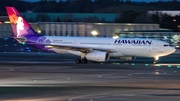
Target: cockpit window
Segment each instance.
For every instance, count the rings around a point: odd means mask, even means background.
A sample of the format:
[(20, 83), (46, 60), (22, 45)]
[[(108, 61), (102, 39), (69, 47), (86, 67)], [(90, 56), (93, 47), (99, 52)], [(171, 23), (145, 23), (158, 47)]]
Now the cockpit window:
[(168, 47), (170, 45), (168, 44), (164, 44), (164, 47)]

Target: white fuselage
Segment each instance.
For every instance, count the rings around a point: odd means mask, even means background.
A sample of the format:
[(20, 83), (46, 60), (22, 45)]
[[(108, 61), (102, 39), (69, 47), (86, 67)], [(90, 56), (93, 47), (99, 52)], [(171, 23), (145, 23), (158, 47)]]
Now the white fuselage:
[[(170, 47), (168, 43), (163, 41), (152, 39), (133, 38), (120, 38), (116, 39), (110, 38), (104, 38), (86, 37), (71, 37), (53, 36), (45, 36), (48, 41), (49, 39), (50, 43), (48, 44), (58, 46), (58, 45), (63, 46), (74, 46), (88, 48), (96, 48), (113, 50), (116, 52), (111, 52), (110, 55), (112, 57), (130, 56), (145, 57), (154, 57), (159, 56), (157, 57), (168, 55), (174, 52), (176, 48)], [(52, 48), (54, 47), (48, 49), (57, 52), (55, 53), (66, 54), (70, 54), (79, 55), (80, 57), (81, 52), (73, 50), (64, 49), (58, 48)], [(45, 40), (43, 43), (44, 44), (46, 44)], [(38, 38), (41, 39), (41, 38), (42, 37)], [(42, 44), (42, 42), (40, 43)]]

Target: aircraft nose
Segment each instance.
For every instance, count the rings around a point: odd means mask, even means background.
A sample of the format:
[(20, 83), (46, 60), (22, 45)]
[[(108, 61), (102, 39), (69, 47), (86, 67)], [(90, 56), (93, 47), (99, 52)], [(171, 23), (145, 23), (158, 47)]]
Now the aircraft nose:
[(169, 49), (170, 54), (175, 52), (177, 50), (173, 47), (170, 47), (170, 51)]

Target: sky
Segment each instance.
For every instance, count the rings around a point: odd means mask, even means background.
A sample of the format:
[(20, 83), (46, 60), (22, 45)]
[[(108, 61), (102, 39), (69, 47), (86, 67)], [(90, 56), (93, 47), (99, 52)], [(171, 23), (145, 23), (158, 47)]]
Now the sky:
[[(159, 0), (132, 0), (130, 1), (141, 2), (155, 2)], [(36, 2), (40, 0), (38, 0), (25, 0), (23, 1)], [(173, 1), (171, 0), (161, 0), (164, 1)], [(56, 0), (58, 1), (60, 0)], [(125, 1), (126, 0), (124, 0), (124, 1)], [(179, 1), (180, 0), (178, 0), (178, 1)]]
[(155, 11), (148, 11), (149, 14), (152, 14), (157, 12), (164, 13), (165, 13), (172, 16), (180, 15), (180, 11), (167, 11), (163, 10), (165, 11), (161, 10), (157, 11), (159, 10)]

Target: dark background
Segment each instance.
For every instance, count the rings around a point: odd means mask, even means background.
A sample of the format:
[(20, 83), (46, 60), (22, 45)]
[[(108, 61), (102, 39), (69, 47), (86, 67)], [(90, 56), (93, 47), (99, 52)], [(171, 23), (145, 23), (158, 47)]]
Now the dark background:
[[(57, 2), (56, 0), (41, 0), (37, 2), (29, 2), (21, 0), (0, 0), (0, 16), (4, 16), (8, 15), (6, 13), (5, 6), (15, 6), (19, 11), (24, 13), (28, 12), (41, 13), (114, 13), (119, 14), (119, 17), (113, 22), (118, 23), (159, 23), (161, 28), (173, 29), (174, 33), (175, 32), (179, 31), (180, 26), (180, 17), (179, 15), (175, 16), (171, 16), (166, 14), (155, 13), (151, 15), (147, 15), (147, 12), (153, 10), (173, 10), (177, 11), (180, 10), (180, 3), (179, 1), (175, 1), (161, 2), (163, 1), (155, 2), (136, 2), (116, 0), (93, 0), (95, 1), (89, 0), (73, 0), (61, 1)], [(44, 15), (44, 21), (48, 20), (48, 17)], [(58, 19), (58, 22), (61, 22), (61, 19)], [(37, 18), (37, 21), (33, 21), (38, 23), (38, 19)]]

